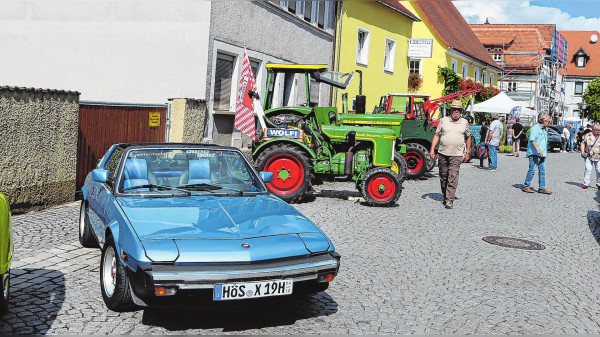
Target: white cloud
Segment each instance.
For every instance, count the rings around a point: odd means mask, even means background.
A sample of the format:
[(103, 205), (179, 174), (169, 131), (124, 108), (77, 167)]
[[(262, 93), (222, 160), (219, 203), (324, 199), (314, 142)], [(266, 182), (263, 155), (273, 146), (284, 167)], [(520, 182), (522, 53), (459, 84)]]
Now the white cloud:
[(528, 1), (484, 1), (454, 1), (453, 3), (463, 16), (467, 22), (472, 24), (483, 23), (488, 19), (491, 24), (508, 24), (512, 23), (527, 24), (556, 24), (558, 30), (600, 30), (600, 18), (573, 17), (569, 14), (557, 8), (539, 6), (533, 5)]

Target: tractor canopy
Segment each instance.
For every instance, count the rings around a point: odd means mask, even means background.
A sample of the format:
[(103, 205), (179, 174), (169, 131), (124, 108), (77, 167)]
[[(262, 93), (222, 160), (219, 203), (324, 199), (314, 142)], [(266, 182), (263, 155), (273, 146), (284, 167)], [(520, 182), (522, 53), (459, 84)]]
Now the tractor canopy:
[[(329, 70), (327, 65), (293, 64), (283, 64), (267, 63), (265, 67), (268, 73), (267, 82), (267, 88), (265, 96), (263, 109), (266, 111), (271, 109), (288, 106), (299, 106), (314, 107), (318, 106), (318, 87), (310, 89), (316, 83), (325, 83), (332, 86), (343, 89), (347, 88), (353, 78), (353, 74), (337, 72)], [(302, 90), (302, 83), (304, 83), (304, 90)]]

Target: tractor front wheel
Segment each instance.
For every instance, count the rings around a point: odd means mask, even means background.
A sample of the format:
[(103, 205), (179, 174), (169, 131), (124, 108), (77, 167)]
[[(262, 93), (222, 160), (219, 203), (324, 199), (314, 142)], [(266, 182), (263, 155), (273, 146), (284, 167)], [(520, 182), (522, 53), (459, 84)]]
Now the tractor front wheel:
[(397, 174), (398, 178), (401, 183), (406, 179), (407, 175), (407, 165), (406, 161), (403, 156), (399, 153), (395, 153), (394, 156), (394, 160), (391, 168), (393, 172)]
[(402, 187), (401, 183), (396, 174), (391, 169), (383, 167), (377, 167), (367, 172), (360, 187), (361, 193), (369, 205), (386, 207), (395, 204), (401, 195)]
[(257, 166), (260, 171), (273, 172), (273, 181), (266, 184), (268, 189), (284, 201), (291, 203), (301, 200), (312, 188), (312, 180), (314, 179), (313, 164), (307, 155), (296, 147), (288, 144), (276, 144), (260, 154), (257, 161)]
[(407, 164), (407, 179), (417, 179), (424, 175), (427, 171), (427, 167), (428, 161), (427, 162), (428, 155), (421, 149), (425, 148), (421, 145), (417, 146), (414, 144), (407, 144), (407, 149), (403, 156)]

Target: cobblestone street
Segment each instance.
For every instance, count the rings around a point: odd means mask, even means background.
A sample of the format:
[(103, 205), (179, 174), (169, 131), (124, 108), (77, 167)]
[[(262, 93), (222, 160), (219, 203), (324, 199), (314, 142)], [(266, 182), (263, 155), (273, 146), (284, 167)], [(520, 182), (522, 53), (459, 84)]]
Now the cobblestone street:
[[(369, 208), (358, 199), (345, 197), (359, 195), (351, 182), (326, 183), (317, 187), (317, 199), (295, 206), (319, 225), (332, 240), (342, 257), (340, 273), (327, 291), (313, 296), (268, 306), (227, 309), (141, 309), (134, 312), (118, 313), (108, 310), (103, 303), (99, 283), (100, 250), (81, 247), (77, 239), (79, 202), (36, 213), (14, 216), (15, 256), (12, 267), (11, 302), (8, 313), (0, 318), (0, 334), (600, 334), (600, 295), (597, 290), (600, 283), (600, 195), (597, 188), (582, 190), (583, 162), (577, 153), (550, 153), (547, 165), (547, 188), (553, 191), (552, 195), (522, 193), (520, 189), (525, 177), (528, 162), (523, 151), (520, 158), (499, 154), (499, 169), (495, 172), (479, 169), (475, 162), (463, 164), (454, 209), (443, 208), (436, 168), (428, 179), (406, 182), (396, 208)], [(501, 236), (531, 240), (545, 246), (545, 250), (523, 250), (492, 245), (481, 240), (487, 236)], [(537, 174), (531, 188), (538, 189)]]

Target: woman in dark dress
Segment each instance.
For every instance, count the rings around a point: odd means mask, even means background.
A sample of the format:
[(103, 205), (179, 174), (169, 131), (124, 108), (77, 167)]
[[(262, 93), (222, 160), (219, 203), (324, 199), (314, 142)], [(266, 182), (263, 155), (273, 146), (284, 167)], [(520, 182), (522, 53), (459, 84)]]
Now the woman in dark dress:
[[(485, 140), (487, 137), (488, 127), (487, 123), (488, 124), (486, 120), (482, 120), (482, 127), (480, 131), (479, 155), (480, 163), (479, 168), (483, 168), (483, 162), (485, 155), (483, 155), (487, 153), (487, 148)], [(488, 166), (489, 164), (489, 155), (488, 157)]]

